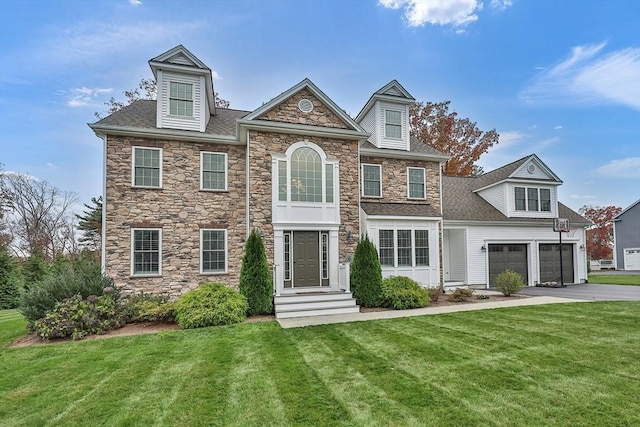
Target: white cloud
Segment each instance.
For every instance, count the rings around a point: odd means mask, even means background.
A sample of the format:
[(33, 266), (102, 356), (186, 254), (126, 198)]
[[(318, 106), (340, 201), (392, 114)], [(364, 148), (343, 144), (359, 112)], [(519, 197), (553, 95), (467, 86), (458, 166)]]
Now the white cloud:
[(628, 157), (630, 158), (615, 159), (604, 165), (596, 169), (595, 170), (596, 174), (603, 176), (617, 178), (640, 178), (640, 157)]
[(506, 131), (499, 133), (499, 143), (491, 149), (498, 150), (503, 150), (511, 147), (525, 140), (529, 136), (519, 131)]
[(138, 6), (142, 4), (142, 1), (140, 0), (129, 0), (129, 3), (134, 6)]
[(95, 104), (93, 103), (99, 96), (105, 94), (110, 93), (114, 90), (110, 88), (92, 88), (83, 87), (79, 88), (75, 88), (64, 94), (68, 97), (66, 104), (71, 107), (82, 107)]
[(55, 168), (56, 167), (55, 164), (51, 163), (52, 162), (47, 162), (46, 165), (51, 168)]
[(478, 19), (478, 16), (474, 13), (482, 9), (482, 2), (478, 0), (379, 0), (379, 5), (393, 10), (403, 8), (405, 17), (409, 26), (415, 27), (422, 26), (426, 24), (439, 25), (451, 25), (455, 27), (464, 26)]
[(640, 48), (632, 47), (605, 53), (606, 42), (595, 45), (586, 45), (574, 47), (569, 57), (556, 65), (539, 73), (525, 89), (521, 91), (520, 95), (526, 102), (572, 102), (592, 104), (601, 103), (614, 103), (624, 105), (636, 109), (640, 109)]
[(492, 8), (501, 10), (505, 10), (507, 8), (512, 6), (513, 4), (513, 0), (491, 0), (490, 4)]
[(555, 127), (552, 129), (557, 130), (563, 129), (563, 126), (561, 125), (556, 125), (558, 126), (553, 126)]
[(595, 199), (596, 197), (592, 195), (587, 195), (571, 194), (570, 197), (571, 199), (578, 200), (586, 200)]

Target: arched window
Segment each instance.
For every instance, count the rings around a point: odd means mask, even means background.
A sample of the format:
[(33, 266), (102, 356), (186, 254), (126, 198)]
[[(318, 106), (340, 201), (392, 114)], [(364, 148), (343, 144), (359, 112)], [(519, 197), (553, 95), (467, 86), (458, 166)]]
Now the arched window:
[(321, 148), (312, 143), (306, 142), (300, 142), (291, 146), (287, 153), (287, 160), (278, 160), (278, 200), (283, 201), (297, 202), (334, 203), (334, 167), (338, 167), (335, 161), (328, 161)]

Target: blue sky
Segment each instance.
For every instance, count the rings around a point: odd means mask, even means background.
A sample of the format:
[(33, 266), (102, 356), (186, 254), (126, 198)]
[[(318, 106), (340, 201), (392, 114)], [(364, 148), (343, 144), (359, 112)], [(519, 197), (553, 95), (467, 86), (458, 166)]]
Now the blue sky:
[(633, 0), (594, 1), (590, 0), (467, 0), (183, 1), (125, 0), (93, 1), (4, 0), (0, 23), (0, 160), (6, 170), (27, 173), (78, 194), (80, 204), (102, 193), (102, 143), (87, 126), (109, 97), (123, 98), (122, 91), (135, 87), (141, 79), (153, 76), (146, 61), (181, 43), (214, 70), (214, 89), (235, 108), (252, 110), (307, 77), (354, 117), (373, 92), (395, 78), (419, 101), (451, 100), (451, 107), (486, 130), (494, 128), (501, 134), (500, 142), (478, 162), (487, 171), (535, 152), (564, 181), (559, 199), (576, 210), (586, 204), (628, 206), (640, 197), (640, 2)]

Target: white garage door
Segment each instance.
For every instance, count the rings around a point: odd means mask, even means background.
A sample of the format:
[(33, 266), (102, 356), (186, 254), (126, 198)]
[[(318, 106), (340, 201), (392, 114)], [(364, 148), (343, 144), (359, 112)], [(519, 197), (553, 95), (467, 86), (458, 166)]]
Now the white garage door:
[(625, 270), (640, 270), (640, 248), (631, 248), (627, 249), (624, 249), (624, 264)]

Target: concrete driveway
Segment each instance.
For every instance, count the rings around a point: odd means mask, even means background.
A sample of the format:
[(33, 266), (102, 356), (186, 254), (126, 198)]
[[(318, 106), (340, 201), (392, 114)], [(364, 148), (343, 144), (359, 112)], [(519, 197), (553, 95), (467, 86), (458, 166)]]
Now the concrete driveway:
[(548, 296), (595, 301), (640, 301), (640, 286), (610, 285), (586, 284), (577, 284), (575, 285), (569, 285), (564, 288), (527, 287), (520, 291), (519, 294), (533, 296)]

